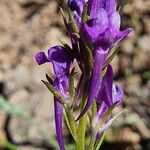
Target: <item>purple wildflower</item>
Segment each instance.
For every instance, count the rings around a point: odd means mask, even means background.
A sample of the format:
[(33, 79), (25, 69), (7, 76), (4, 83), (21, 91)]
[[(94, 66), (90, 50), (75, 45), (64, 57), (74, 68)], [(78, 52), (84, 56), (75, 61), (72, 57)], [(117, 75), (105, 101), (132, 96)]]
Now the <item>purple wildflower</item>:
[(81, 21), (83, 10), (83, 9), (85, 2), (84, 0), (68, 0), (68, 5), (73, 13), (74, 18), (78, 26), (79, 27), (80, 27)]
[(81, 16), (83, 11), (83, 7), (85, 3), (84, 0), (68, 0), (68, 6), (70, 7), (71, 11), (75, 11), (79, 16)]
[[(88, 111), (94, 100), (97, 105), (97, 112), (95, 113), (96, 109), (92, 110), (95, 118), (91, 120), (92, 129), (96, 130), (97, 135), (96, 140), (98, 140), (101, 134), (111, 123), (114, 118), (112, 118), (112, 110), (117, 106), (121, 104), (124, 98), (124, 94), (121, 88), (114, 84), (113, 83), (113, 71), (111, 65), (106, 66), (107, 59), (111, 49), (113, 46), (129, 34), (133, 30), (129, 28), (123, 31), (120, 31), (120, 27), (121, 21), (119, 13), (116, 10), (116, 0), (68, 0), (67, 6), (66, 6), (66, 2), (64, 2), (65, 6), (71, 9), (66, 11), (69, 14), (67, 15), (62, 11), (64, 21), (71, 40), (72, 46), (72, 50), (69, 45), (62, 42), (64, 46), (54, 46), (48, 50), (48, 57), (44, 52), (40, 52), (36, 55), (35, 59), (39, 65), (49, 62), (53, 64), (53, 67), (55, 76), (55, 80), (53, 81), (49, 78), (47, 78), (50, 84), (49, 83), (47, 87), (51, 90), (54, 95), (55, 122), (57, 139), (59, 144), (60, 150), (64, 150), (65, 148), (63, 138), (62, 128), (63, 112), (63, 104), (67, 105), (65, 112), (68, 109), (72, 109), (74, 112), (74, 108), (84, 104), (79, 100), (86, 99), (86, 103), (78, 118), (75, 120), (78, 120)], [(67, 117), (68, 121), (67, 124), (69, 128), (70, 132), (74, 138), (78, 147), (80, 147), (79, 143), (83, 147), (85, 143), (80, 143), (80, 134), (77, 130), (81, 128), (84, 122), (80, 121), (79, 124), (75, 122), (74, 116), (68, 112)], [(78, 83), (74, 85), (74, 70), (70, 75), (70, 68), (75, 58), (81, 70), (81, 75)], [(103, 69), (107, 69), (105, 75), (103, 76), (102, 72), (106, 70)], [(67, 103), (70, 97), (73, 101), (69, 103)], [(85, 131), (83, 131), (81, 137), (84, 138)], [(102, 124), (99, 130), (99, 123), (103, 123)], [(85, 141), (83, 138), (81, 141)]]
[[(53, 85), (60, 94), (67, 100), (69, 88), (69, 72), (70, 66), (73, 61), (73, 57), (71, 51), (61, 46), (57, 46), (50, 48), (48, 51), (48, 57), (47, 57), (44, 52), (38, 52), (35, 58), (38, 64), (40, 65), (47, 62), (51, 62), (53, 64), (54, 72), (56, 76), (56, 78), (53, 83)], [(58, 142), (61, 150), (65, 150), (64, 145), (62, 129), (62, 120), (63, 108), (62, 104), (59, 103), (55, 97), (54, 105), (55, 113), (55, 117), (56, 133)]]
[(107, 71), (103, 79), (102, 80), (100, 89), (98, 93), (98, 95), (96, 99), (97, 103), (100, 104), (101, 104), (99, 109), (98, 111), (98, 115), (99, 119), (98, 119), (99, 121), (101, 117), (102, 118), (108, 109), (109, 108), (114, 105), (118, 105), (121, 104), (124, 98), (124, 94), (122, 89), (116, 85), (114, 84), (113, 83), (113, 71), (111, 66), (110, 65), (107, 67)]
[[(98, 95), (96, 99), (97, 101), (98, 109), (97, 113), (95, 117), (95, 124), (99, 123), (99, 121), (103, 118), (105, 114), (108, 110), (111, 107), (115, 105), (116, 106), (122, 104), (124, 97), (124, 93), (122, 89), (118, 86), (114, 84), (113, 83), (113, 71), (111, 66), (109, 65), (107, 69), (106, 75), (104, 77), (102, 81), (100, 90), (99, 91)], [(97, 138), (98, 136), (99, 138), (98, 134), (99, 136), (111, 123), (111, 116), (108, 117), (108, 118), (102, 126), (97, 134)]]
[[(92, 73), (91, 79), (89, 92), (89, 96), (86, 104), (83, 110), (77, 120), (81, 118), (87, 111), (91, 105), (94, 99), (96, 98), (101, 85), (101, 81), (100, 78), (103, 67), (110, 49), (114, 44), (122, 39), (130, 33), (133, 30), (129, 28), (123, 31), (120, 31), (120, 16), (118, 12), (116, 10), (116, 0), (89, 0), (88, 3), (89, 19), (86, 23), (82, 23), (81, 27), (81, 31), (82, 35), (86, 38), (86, 40), (90, 42), (93, 46), (94, 63)], [(101, 59), (97, 59), (98, 56)]]
[[(68, 5), (70, 8), (70, 9), (72, 12), (75, 22), (78, 27), (79, 28), (80, 28), (82, 20), (82, 16), (83, 10), (85, 3), (85, 1), (83, 0), (68, 0)], [(73, 32), (70, 26), (70, 23), (68, 23), (69, 33), (71, 38), (72, 48), (73, 46), (74, 55), (78, 63), (80, 68), (82, 68), (81, 65), (81, 57), (79, 53), (79, 49), (78, 45), (79, 41), (79, 38), (72, 34)]]
[(126, 36), (131, 32), (131, 29), (127, 29), (123, 31), (119, 31), (121, 22), (120, 16), (118, 12), (116, 10), (116, 0), (89, 0), (88, 4), (89, 12), (90, 19), (85, 23), (82, 24), (82, 32), (85, 33), (87, 40), (91, 41), (95, 47), (95, 44), (104, 49), (110, 48), (116, 42), (120, 40)]

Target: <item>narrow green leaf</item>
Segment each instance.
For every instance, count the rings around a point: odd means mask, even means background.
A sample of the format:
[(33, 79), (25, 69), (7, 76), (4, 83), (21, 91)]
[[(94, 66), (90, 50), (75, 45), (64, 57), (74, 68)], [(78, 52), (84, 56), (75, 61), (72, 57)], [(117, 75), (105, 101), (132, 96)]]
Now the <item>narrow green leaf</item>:
[(64, 115), (66, 122), (66, 123), (70, 131), (70, 132), (72, 135), (75, 141), (77, 140), (77, 125), (75, 119), (73, 115), (73, 111), (68, 107), (65, 107)]
[(102, 80), (106, 73), (107, 69), (107, 67), (105, 67), (102, 71), (101, 76), (101, 80)]
[(82, 39), (81, 38), (79, 42), (80, 48), (80, 50), (81, 56), (83, 60), (83, 62), (85, 66), (85, 73), (87, 77), (87, 79), (90, 75), (91, 69), (93, 65), (93, 55), (91, 50), (90, 49)]
[(88, 5), (86, 4), (85, 3), (82, 15), (82, 21), (85, 22), (88, 20)]
[(42, 80), (42, 81), (46, 86), (54, 95), (61, 104), (65, 104), (65, 100), (64, 100), (62, 95), (55, 89), (56, 88), (52, 86), (49, 82)]
[(92, 68), (93, 64), (93, 56), (92, 51), (87, 45), (86, 43), (85, 46), (87, 50), (87, 56), (86, 54), (89, 64), (90, 68)]
[[(100, 128), (106, 121), (108, 117), (109, 117), (116, 105), (112, 105), (107, 111), (104, 116), (96, 126), (95, 129), (96, 132), (98, 132)], [(94, 125), (93, 124), (93, 126), (94, 126)]]
[(118, 52), (118, 49), (117, 51), (116, 46), (114, 46), (111, 50), (111, 52), (109, 53), (111, 53), (107, 60), (106, 61), (104, 65), (104, 68), (112, 61)]
[(95, 150), (99, 150), (104, 140), (106, 133), (105, 131), (102, 135), (102, 136), (98, 142), (97, 142)]
[(90, 136), (90, 140), (88, 148), (90, 150), (94, 150), (95, 141), (96, 137), (96, 134), (93, 127), (93, 123), (97, 110), (97, 106), (96, 101), (94, 101), (91, 108), (91, 115), (89, 116), (90, 122), (90, 128), (91, 132)]
[(97, 107), (96, 100), (94, 100), (90, 109), (87, 113), (89, 118), (90, 123), (90, 127), (92, 130), (92, 123), (95, 117), (97, 111)]
[(73, 100), (75, 93), (74, 88), (74, 84), (75, 74), (77, 73), (74, 72), (75, 68), (73, 68), (70, 75), (69, 80), (69, 95), (71, 100)]
[(97, 105), (95, 100), (92, 105), (92, 114), (91, 118), (92, 120), (91, 121), (93, 122), (95, 116), (97, 111)]
[(86, 123), (87, 119), (86, 121), (87, 115), (86, 114), (79, 120), (78, 131), (78, 135), (77, 146), (77, 150), (85, 150), (85, 136), (87, 121)]
[(73, 32), (78, 33), (79, 33), (79, 29), (72, 15), (72, 11), (71, 13), (70, 8), (68, 12), (69, 14), (69, 18), (71, 22), (70, 21), (72, 28)]
[(106, 123), (102, 125), (99, 131), (101, 133), (109, 127), (112, 123), (119, 115), (123, 113), (124, 110), (123, 110), (118, 113)]
[(71, 50), (72, 50), (70, 46), (64, 41), (59, 38), (58, 39), (59, 41), (66, 49)]
[(74, 136), (71, 129), (67, 115), (65, 111), (63, 113), (66, 124), (69, 129), (70, 132), (74, 139)]
[(91, 135), (91, 137), (89, 145), (89, 150), (94, 150), (94, 147), (96, 136), (93, 132)]
[[(78, 127), (77, 131), (78, 129), (77, 133), (78, 135), (76, 145), (76, 149), (79, 150), (85, 150), (85, 137), (87, 122), (87, 115), (85, 112), (84, 117), (83, 115), (79, 121)], [(84, 107), (86, 100), (87, 96), (85, 95), (84, 94), (81, 104), (81, 112)]]
[[(63, 19), (65, 23), (66, 24), (70, 24), (72, 28), (73, 32), (78, 33), (79, 33), (79, 29), (75, 21), (71, 11), (68, 5), (66, 0), (61, 0), (61, 3), (59, 4), (63, 5), (63, 9), (61, 9), (61, 13), (63, 17)], [(63, 12), (64, 9), (68, 14), (69, 18), (69, 22), (66, 21), (66, 18)], [(69, 28), (65, 25), (67, 28), (67, 29)]]
[(66, 22), (68, 22), (67, 19), (67, 18), (62, 8), (60, 6), (60, 11), (64, 24), (67, 29), (68, 27), (68, 23)]
[(47, 75), (49, 74), (46, 74), (46, 78), (49, 83), (52, 84), (53, 84), (53, 80)]

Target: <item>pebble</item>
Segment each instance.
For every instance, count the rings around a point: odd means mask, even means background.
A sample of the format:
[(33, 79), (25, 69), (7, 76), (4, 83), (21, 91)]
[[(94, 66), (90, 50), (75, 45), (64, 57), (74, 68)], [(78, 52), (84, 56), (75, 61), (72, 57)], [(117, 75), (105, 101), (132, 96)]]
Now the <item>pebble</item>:
[[(141, 51), (150, 52), (150, 40), (150, 35), (143, 35), (145, 36), (141, 36), (138, 40), (137, 43), (138, 41), (138, 45)], [(150, 55), (150, 54), (149, 52), (149, 57)]]

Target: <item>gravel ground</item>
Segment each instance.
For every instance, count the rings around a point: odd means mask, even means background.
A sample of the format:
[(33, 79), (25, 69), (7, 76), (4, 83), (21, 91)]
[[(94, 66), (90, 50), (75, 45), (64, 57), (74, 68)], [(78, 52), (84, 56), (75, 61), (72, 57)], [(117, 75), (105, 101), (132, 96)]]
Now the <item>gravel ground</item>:
[[(65, 31), (59, 11), (58, 6), (55, 0), (0, 0), (0, 95), (4, 96), (7, 102), (12, 104), (16, 107), (20, 107), (23, 113), (27, 114), (30, 117), (17, 117), (14, 115), (5, 113), (0, 109), (0, 143), (7, 140), (10, 143), (15, 144), (22, 150), (38, 150), (53, 149), (51, 144), (47, 144), (45, 139), (47, 139), (55, 135), (53, 112), (53, 97), (39, 80), (45, 78), (45, 73), (53, 74), (51, 67), (47, 64), (43, 66), (39, 66), (35, 63), (34, 56), (40, 50), (46, 51), (49, 47), (59, 43), (58, 37), (69, 43), (70, 42)], [(118, 56), (114, 59), (113, 63), (115, 75), (114, 79), (123, 87), (126, 93), (126, 99), (124, 106), (127, 110), (113, 125), (112, 129), (108, 130), (107, 138), (109, 142), (107, 142), (103, 145), (103, 149), (112, 149), (113, 146), (115, 150), (146, 150), (150, 149), (150, 118), (150, 79), (150, 19), (150, 0), (123, 0), (119, 1), (122, 6), (120, 12), (122, 15), (122, 28), (129, 26), (134, 28), (134, 33), (120, 43), (118, 47), (119, 51)], [(4, 148), (4, 146), (0, 146), (0, 150)]]

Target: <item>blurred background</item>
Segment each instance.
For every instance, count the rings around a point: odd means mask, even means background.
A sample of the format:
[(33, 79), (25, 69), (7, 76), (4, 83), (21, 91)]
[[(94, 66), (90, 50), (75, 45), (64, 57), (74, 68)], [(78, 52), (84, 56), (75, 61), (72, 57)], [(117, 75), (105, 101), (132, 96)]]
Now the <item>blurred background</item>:
[[(57, 1), (55, 0), (0, 0), (0, 150), (6, 149), (10, 150), (14, 150), (18, 149), (23, 150), (53, 150), (58, 149), (55, 137), (55, 133), (53, 113), (53, 97), (42, 83), (40, 80), (45, 78), (45, 73), (53, 75), (51, 66), (47, 64), (39, 66), (35, 63), (34, 57), (37, 52), (41, 50), (46, 52), (48, 48), (56, 44), (60, 44), (58, 38), (70, 43), (61, 18)], [(119, 52), (113, 62), (114, 70), (114, 78), (116, 82), (122, 86), (126, 94), (126, 99), (124, 105), (126, 111), (114, 122), (112, 126), (107, 132), (106, 138), (102, 148), (104, 150), (150, 150), (150, 67), (150, 0), (119, 0), (119, 9), (122, 16), (122, 29), (123, 29), (129, 26), (134, 28), (134, 33), (130, 34), (130, 36), (122, 41), (118, 46)], [(66, 128), (64, 132), (68, 150), (73, 150), (72, 142)]]

